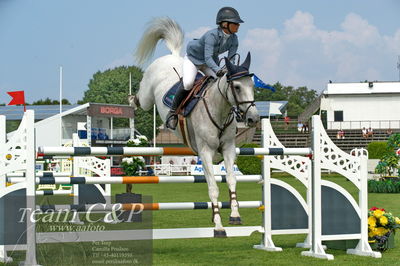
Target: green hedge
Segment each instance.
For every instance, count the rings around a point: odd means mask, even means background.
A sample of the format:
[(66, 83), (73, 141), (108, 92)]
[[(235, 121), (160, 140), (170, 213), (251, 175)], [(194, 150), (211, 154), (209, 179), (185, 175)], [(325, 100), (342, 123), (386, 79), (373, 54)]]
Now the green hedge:
[(392, 179), (382, 180), (369, 180), (368, 183), (368, 192), (371, 193), (400, 193), (400, 178), (390, 178)]
[(368, 145), (369, 160), (370, 159), (381, 159), (383, 155), (387, 152), (387, 142), (370, 142)]
[[(256, 156), (238, 156), (236, 162), (237, 165), (240, 171), (245, 175), (260, 175), (261, 173), (262, 164), (262, 160), (260, 159)], [(240, 147), (245, 148), (255, 148), (260, 147), (259, 145), (255, 144), (245, 144)]]

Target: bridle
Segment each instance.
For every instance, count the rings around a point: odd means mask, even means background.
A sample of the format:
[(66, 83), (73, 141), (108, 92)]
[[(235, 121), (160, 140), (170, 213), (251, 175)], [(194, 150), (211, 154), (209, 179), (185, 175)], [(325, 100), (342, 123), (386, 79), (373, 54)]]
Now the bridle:
[[(229, 76), (226, 74), (227, 81), (228, 85), (224, 95), (220, 87), (220, 82), (221, 78), (218, 78), (217, 82), (217, 86), (218, 90), (226, 102), (230, 105), (233, 104), (229, 101), (228, 94), (230, 88), (235, 102), (235, 104), (230, 110), (222, 126), (219, 126), (218, 124), (212, 116), (207, 104), (205, 94), (207, 90), (203, 93), (202, 98), (207, 113), (211, 121), (214, 125), (219, 131), (219, 138), (221, 137), (227, 127), (233, 122), (234, 118), (241, 119), (246, 116), (249, 109), (253, 106), (255, 106), (255, 100), (249, 101), (239, 101), (237, 94), (233, 85), (233, 80), (246, 76), (250, 76), (249, 71), (238, 72)], [(245, 111), (241, 110), (240, 105), (249, 104)]]
[[(238, 113), (236, 114), (240, 115), (239, 119), (246, 117), (248, 110), (253, 106), (255, 106), (255, 102), (254, 100), (250, 101), (239, 101), (237, 96), (236, 91), (233, 86), (233, 80), (238, 79), (245, 76), (250, 76), (249, 72), (247, 71), (241, 71), (243, 72), (238, 72), (229, 76), (227, 76), (228, 87), (231, 88), (231, 91), (235, 101), (236, 109)], [(245, 111), (241, 110), (239, 106), (243, 104), (249, 104)], [(229, 102), (227, 94), (228, 92), (228, 88), (226, 91), (226, 98), (224, 97)], [(219, 87), (219, 80), (218, 82), (218, 89), (222, 95), (223, 95)]]

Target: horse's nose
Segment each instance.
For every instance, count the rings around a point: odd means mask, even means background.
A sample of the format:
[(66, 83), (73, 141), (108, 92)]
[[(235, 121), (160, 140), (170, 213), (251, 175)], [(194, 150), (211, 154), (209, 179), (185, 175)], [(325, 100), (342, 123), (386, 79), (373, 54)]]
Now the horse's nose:
[(259, 115), (255, 115), (257, 116), (252, 116), (247, 118), (246, 121), (248, 126), (252, 127), (256, 126), (257, 122), (258, 124), (259, 119)]

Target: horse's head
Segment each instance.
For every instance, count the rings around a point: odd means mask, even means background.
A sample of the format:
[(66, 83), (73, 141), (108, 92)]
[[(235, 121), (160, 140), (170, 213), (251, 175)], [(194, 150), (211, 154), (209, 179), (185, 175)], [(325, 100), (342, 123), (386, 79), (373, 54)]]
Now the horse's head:
[(227, 78), (228, 86), (227, 92), (230, 91), (230, 97), (228, 97), (229, 101), (232, 105), (237, 107), (238, 110), (243, 117), (245, 122), (248, 126), (253, 127), (259, 122), (260, 118), (254, 102), (254, 84), (252, 78), (253, 74), (249, 73), (249, 70), (251, 59), (250, 53), (248, 53), (246, 58), (244, 62), (240, 65), (235, 65), (230, 62), (227, 58), (225, 58), (227, 71), (226, 78)]

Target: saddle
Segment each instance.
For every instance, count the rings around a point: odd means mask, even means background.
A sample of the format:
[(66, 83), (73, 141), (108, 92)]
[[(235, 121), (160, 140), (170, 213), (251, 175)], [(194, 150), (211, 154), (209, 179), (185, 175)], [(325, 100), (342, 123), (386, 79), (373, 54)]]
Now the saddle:
[[(197, 104), (209, 81), (214, 78), (207, 76), (203, 76), (202, 74), (198, 73), (195, 80), (193, 87), (190, 91), (185, 99), (180, 104), (177, 109), (177, 114), (183, 115), (184, 117), (188, 116)], [(175, 95), (181, 81), (176, 82), (166, 93), (163, 98), (163, 102), (167, 107), (171, 108), (173, 101), (174, 95)]]
[[(187, 117), (191, 112), (197, 104), (206, 90), (208, 83), (214, 78), (210, 76), (203, 76), (202, 74), (198, 73), (195, 80), (193, 87), (190, 91), (185, 99), (181, 103), (178, 107), (176, 113), (178, 116), (178, 123), (184, 143), (188, 146), (193, 149), (190, 144), (188, 133), (187, 125), (185, 117)], [(176, 82), (166, 93), (163, 98), (163, 102), (167, 107), (171, 108), (174, 96), (181, 81)]]

